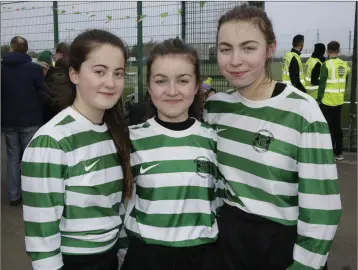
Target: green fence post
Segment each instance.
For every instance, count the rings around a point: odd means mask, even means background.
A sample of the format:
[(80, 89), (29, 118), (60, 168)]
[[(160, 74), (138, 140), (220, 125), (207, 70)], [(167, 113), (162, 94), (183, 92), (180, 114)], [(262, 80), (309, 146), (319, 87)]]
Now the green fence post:
[(142, 1), (137, 1), (137, 61), (138, 81), (138, 100), (139, 102), (143, 100), (144, 96), (143, 81), (143, 45), (142, 20), (141, 15), (142, 17)]
[(356, 2), (355, 7), (355, 13), (354, 34), (353, 52), (352, 63), (352, 70), (351, 89), (350, 110), (349, 131), (349, 151), (352, 151), (353, 146), (354, 142), (353, 128), (352, 124), (353, 122), (356, 118), (356, 106), (357, 84), (357, 30), (358, 4), (358, 2)]
[(53, 20), (54, 38), (54, 47), (56, 47), (59, 42), (59, 37), (58, 20), (58, 5), (57, 1), (53, 1)]
[(184, 42), (186, 42), (186, 6), (185, 1), (181, 1), (181, 37)]

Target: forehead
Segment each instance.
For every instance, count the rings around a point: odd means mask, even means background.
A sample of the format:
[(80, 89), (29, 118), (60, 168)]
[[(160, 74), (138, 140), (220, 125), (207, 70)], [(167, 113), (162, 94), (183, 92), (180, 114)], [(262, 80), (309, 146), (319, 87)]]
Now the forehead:
[(152, 64), (151, 69), (152, 74), (155, 75), (155, 73), (160, 73), (164, 75), (169, 74), (186, 72), (187, 73), (193, 73), (194, 71), (194, 65), (191, 60), (189, 56), (183, 55), (168, 55), (166, 56), (160, 56), (156, 57)]
[(260, 43), (265, 42), (265, 38), (263, 34), (257, 25), (252, 23), (251, 21), (232, 21), (223, 24), (220, 28), (218, 36), (218, 42), (226, 42), (232, 44), (239, 44), (244, 42), (248, 40), (252, 40), (256, 41)]
[(124, 56), (122, 51), (120, 48), (105, 44), (94, 48), (87, 56), (86, 61), (83, 63), (87, 62), (93, 64), (100, 64), (108, 66), (118, 66), (123, 68), (124, 62)]

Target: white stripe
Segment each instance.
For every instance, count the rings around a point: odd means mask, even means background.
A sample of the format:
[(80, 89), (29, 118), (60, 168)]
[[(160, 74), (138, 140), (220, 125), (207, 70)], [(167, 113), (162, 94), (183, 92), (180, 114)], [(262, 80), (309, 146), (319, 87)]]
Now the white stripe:
[(109, 241), (110, 241), (116, 238), (118, 234), (118, 232), (117, 230), (113, 230), (103, 234), (97, 234), (79, 235), (66, 235), (66, 232), (62, 232), (62, 236), (74, 239), (83, 240), (89, 242), (103, 243)]
[(32, 266), (33, 270), (56, 270), (60, 269), (63, 265), (62, 254), (60, 253), (56, 255), (48, 258), (32, 261)]
[(226, 139), (227, 138), (221, 138), (219, 142), (217, 147), (220, 151), (244, 158), (260, 164), (289, 171), (297, 171), (297, 167), (296, 160), (288, 156), (269, 151), (264, 153), (260, 153), (254, 150), (252, 146), (238, 142)]
[(340, 196), (339, 194), (329, 195), (321, 195), (313, 194), (299, 193), (299, 203), (300, 207), (309, 209), (322, 210), (340, 210), (341, 208), (341, 203)]
[[(179, 147), (163, 147), (149, 150), (145, 150), (134, 152), (136, 153), (131, 154), (131, 165), (134, 166), (146, 162), (162, 161), (177, 160), (194, 160), (200, 156), (204, 156), (210, 159), (213, 163), (216, 159), (216, 155), (213, 151), (202, 148), (186, 146)], [(161, 166), (159, 165), (158, 169)]]
[(141, 233), (139, 229), (138, 224), (135, 218), (134, 218), (130, 216), (129, 216), (127, 217), (126, 218), (125, 223), (125, 227), (126, 229), (135, 233), (141, 235)]
[(306, 223), (300, 220), (298, 220), (298, 224), (297, 228), (298, 232), (299, 235), (316, 239), (321, 240), (327, 240), (329, 241), (333, 239), (335, 234), (337, 230), (337, 225), (332, 225), (312, 224)]
[(336, 180), (338, 177), (337, 171), (336, 164), (322, 164), (324, 165), (319, 164), (299, 163), (298, 162), (298, 166), (299, 170), (298, 170), (300, 179), (301, 178), (311, 179), (322, 180)]
[(332, 80), (336, 80), (335, 73), (335, 67), (332, 61), (328, 61), (329, 65), (330, 63), (331, 68)]
[(215, 238), (218, 233), (218, 229), (216, 220), (212, 227), (202, 226), (193, 226), (171, 227), (163, 227), (165, 228), (151, 226), (138, 223), (139, 228), (141, 232), (141, 236), (145, 238), (154, 239), (159, 241), (172, 242), (180, 241), (191, 240), (202, 238)]
[(122, 192), (117, 192), (112, 194), (108, 196), (103, 195), (99, 195), (83, 194), (75, 192), (70, 191), (66, 191), (65, 201), (65, 205), (68, 206), (75, 206), (84, 208), (89, 207), (97, 206), (105, 208), (111, 208), (116, 204), (120, 202), (121, 202), (122, 196)]
[(311, 91), (318, 90), (318, 86), (306, 86), (305, 89)]
[(114, 167), (108, 168), (101, 170), (97, 171), (93, 171), (88, 173), (66, 179), (66, 186), (95, 186), (104, 184), (120, 180), (118, 179), (123, 179), (123, 172), (121, 166), (116, 166)]
[[(239, 128), (250, 132), (255, 133), (262, 129), (267, 129), (271, 131), (276, 139), (295, 145), (299, 144), (298, 143), (298, 139), (301, 133), (293, 129), (277, 124), (258, 119), (253, 117), (242, 115), (238, 115), (230, 113), (211, 113), (207, 115), (210, 120), (214, 118), (220, 119), (218, 124), (223, 125), (230, 127)], [(218, 145), (222, 139), (221, 137), (218, 141)]]
[(225, 177), (226, 181), (230, 181), (245, 184), (251, 187), (258, 188), (268, 193), (273, 195), (294, 196), (298, 196), (298, 184), (292, 184), (287, 182), (270, 180), (263, 178), (257, 176), (243, 171), (238, 169), (234, 168), (221, 164), (219, 166), (220, 170)]
[(60, 224), (60, 229), (61, 231), (70, 232), (77, 232), (97, 230), (108, 230), (112, 229), (116, 230), (118, 233), (118, 229), (114, 229), (114, 228), (118, 227), (121, 223), (121, 219), (119, 215), (118, 216), (114, 216), (97, 218), (93, 218), (87, 219), (89, 218), (79, 219), (67, 219), (63, 217), (62, 218)]
[(27, 147), (23, 156), (22, 161), (25, 162), (47, 163), (57, 164), (60, 165), (65, 164), (65, 153), (61, 150), (49, 148), (35, 147)]
[(290, 221), (296, 221), (298, 217), (298, 206), (286, 207), (279, 207), (273, 204), (267, 202), (255, 200), (256, 199), (251, 199), (243, 197), (239, 197), (249, 211), (251, 213), (263, 216), (282, 219)]
[(22, 190), (26, 192), (45, 193), (55, 192), (58, 193), (64, 193), (65, 189), (65, 183), (63, 179), (53, 178), (39, 178), (35, 177), (21, 176), (21, 180)]
[(203, 200), (196, 199), (176, 200), (167, 200), (151, 201), (140, 199), (137, 195), (136, 205), (136, 209), (147, 214), (171, 214), (194, 213), (200, 213), (211, 214), (211, 202)]
[(307, 250), (296, 244), (294, 247), (294, 251), (293, 256), (294, 254), (294, 260), (306, 266), (308, 266), (315, 269), (320, 269), (323, 265), (324, 262), (326, 258), (326, 256), (315, 253), (313, 253)]
[(327, 81), (325, 82), (330, 83), (345, 83), (346, 81), (346, 79), (327, 79)]
[(336, 93), (345, 92), (340, 90), (341, 89), (336, 89), (326, 88), (325, 91), (327, 93)]
[(43, 207), (34, 207), (23, 205), (23, 211), (24, 221), (41, 223), (50, 222), (56, 221), (61, 218), (63, 211), (64, 206), (56, 206), (47, 208)]
[(59, 248), (61, 244), (61, 233), (56, 233), (58, 234), (46, 237), (35, 237), (25, 236), (25, 239), (26, 251), (31, 252), (50, 252), (55, 250)]
[(133, 129), (134, 127), (138, 127), (138, 125), (134, 125), (136, 126), (131, 126), (129, 127), (130, 137), (131, 141), (137, 140), (149, 137), (158, 136), (163, 134), (159, 134), (152, 128), (146, 127), (148, 128), (143, 128)]
[(213, 187), (213, 181), (212, 177), (203, 178), (199, 176), (194, 172), (182, 172), (178, 173), (150, 174), (140, 175), (136, 177), (136, 184), (144, 188), (155, 188), (166, 187), (187, 186), (193, 186), (198, 187), (209, 188)]
[(328, 150), (332, 149), (332, 145), (331, 136), (330, 134), (312, 133), (302, 133), (301, 140), (299, 147), (305, 148), (322, 149), (328, 149)]
[(88, 248), (90, 247), (81, 248), (77, 247), (61, 246), (61, 252), (65, 253), (74, 254), (94, 254), (103, 252), (108, 250), (117, 242), (115, 241), (109, 245), (103, 246), (104, 247), (100, 247)]

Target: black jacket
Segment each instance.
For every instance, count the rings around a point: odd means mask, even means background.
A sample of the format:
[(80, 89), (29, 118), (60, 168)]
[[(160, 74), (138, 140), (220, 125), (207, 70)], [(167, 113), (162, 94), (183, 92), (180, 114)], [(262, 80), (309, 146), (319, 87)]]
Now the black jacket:
[[(289, 68), (290, 80), (293, 86), (300, 90), (304, 92), (306, 92), (305, 88), (304, 87), (300, 81), (299, 69), (299, 65), (295, 57), (293, 57), (290, 64)], [(294, 52), (298, 54), (298, 55), (302, 54), (300, 52), (294, 49), (292, 49), (291, 52)]]
[(1, 127), (19, 127), (40, 126), (44, 124), (43, 105), (41, 98), (41, 93), (44, 89), (45, 82), (42, 67), (31, 60), (30, 56), (24, 53), (10, 52), (4, 55), (2, 60), (1, 75)]
[[(325, 56), (324, 58), (325, 49), (325, 45), (321, 43), (317, 43), (314, 47), (314, 51), (310, 57), (317, 58), (323, 63), (325, 62)], [(317, 63), (314, 67), (311, 74), (311, 84), (314, 85), (319, 85), (319, 79), (320, 75), (321, 65), (320, 63)]]

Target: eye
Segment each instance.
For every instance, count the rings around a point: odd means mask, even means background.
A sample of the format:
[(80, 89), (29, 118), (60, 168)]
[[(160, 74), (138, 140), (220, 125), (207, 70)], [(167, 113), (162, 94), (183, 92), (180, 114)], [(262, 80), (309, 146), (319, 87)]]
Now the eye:
[(246, 47), (244, 48), (245, 52), (250, 52), (254, 50), (256, 50), (256, 48), (254, 47)]
[(157, 84), (162, 84), (166, 83), (166, 81), (162, 79), (163, 80), (158, 80), (154, 82)]
[(222, 48), (218, 50), (222, 53), (228, 52), (231, 50), (228, 48)]
[(185, 84), (189, 83), (189, 81), (184, 79), (182, 79), (178, 81), (180, 84)]
[(119, 78), (122, 78), (123, 77), (123, 73), (121, 72), (117, 72), (119, 73), (115, 73), (115, 76)]
[(96, 74), (101, 76), (104, 75), (104, 71), (102, 70), (96, 70), (95, 72)]

